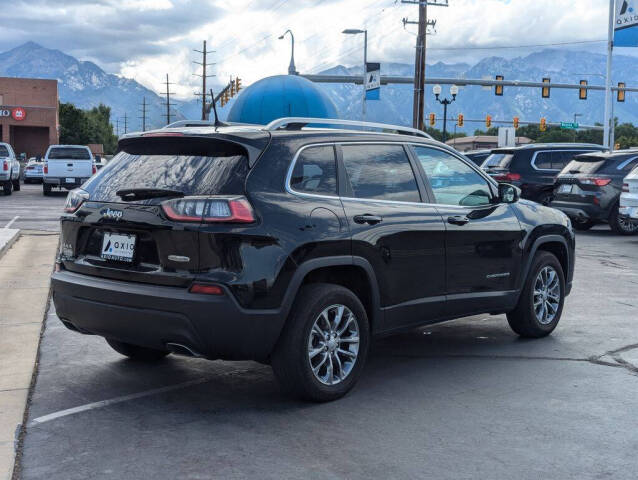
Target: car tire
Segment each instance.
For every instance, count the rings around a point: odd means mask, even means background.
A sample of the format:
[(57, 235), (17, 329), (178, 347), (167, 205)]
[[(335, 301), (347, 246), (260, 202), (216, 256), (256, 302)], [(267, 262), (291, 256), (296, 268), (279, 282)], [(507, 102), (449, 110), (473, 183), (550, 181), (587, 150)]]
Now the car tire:
[(299, 292), (280, 338), (271, 359), (271, 364), (278, 382), (285, 393), (300, 399), (318, 402), (325, 402), (335, 400), (345, 395), (354, 386), (361, 374), (367, 357), (370, 335), (367, 314), (361, 302), (353, 292), (339, 285), (317, 283), (303, 286)]
[(43, 194), (44, 196), (48, 196), (51, 194), (52, 188), (50, 184), (43, 183)]
[(634, 235), (638, 233), (638, 223), (625, 219), (619, 215), (619, 207), (617, 204), (612, 210), (609, 220), (609, 224), (613, 232), (617, 234), (624, 235)]
[(164, 350), (160, 350), (143, 347), (119, 341), (113, 339), (105, 338), (106, 342), (117, 352), (133, 360), (145, 362), (151, 362), (158, 361), (167, 356), (171, 352)]
[(538, 251), (534, 258), (517, 305), (515, 309), (507, 314), (508, 323), (514, 332), (523, 337), (532, 338), (539, 338), (549, 335), (556, 327), (561, 317), (565, 298), (565, 282), (563, 269), (557, 258), (551, 253), (544, 251)]
[(5, 196), (8, 196), (12, 194), (13, 186), (12, 181), (8, 180), (10, 181), (4, 182), (3, 187), (3, 192)]
[(541, 193), (536, 202), (545, 206), (549, 206), (552, 201), (554, 197), (553, 193), (551, 192), (543, 192), (545, 193)]
[(20, 180), (18, 179), (13, 181), (13, 190), (17, 192), (18, 191), (20, 191), (21, 187)]
[(578, 231), (587, 231), (591, 229), (595, 224), (595, 222), (591, 220), (580, 221), (578, 220), (573, 220), (572, 223), (573, 228)]

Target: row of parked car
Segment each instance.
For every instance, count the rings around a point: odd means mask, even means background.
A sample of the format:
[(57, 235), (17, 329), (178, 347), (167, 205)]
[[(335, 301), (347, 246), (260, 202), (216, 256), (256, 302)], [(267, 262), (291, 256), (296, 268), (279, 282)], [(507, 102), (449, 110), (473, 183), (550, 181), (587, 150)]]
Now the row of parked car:
[(597, 224), (608, 223), (612, 230), (619, 234), (630, 235), (638, 233), (638, 148), (610, 152), (600, 145), (588, 144), (533, 144), (524, 146), (493, 149), (488, 152), (472, 152), (465, 154), (497, 181), (510, 183), (520, 188), (522, 197), (561, 210), (571, 218), (574, 228), (578, 230), (587, 230)]
[(81, 145), (50, 145), (44, 157), (30, 157), (21, 174), (21, 166), (11, 145), (7, 143), (0, 143), (0, 182), (4, 195), (10, 195), (14, 191), (19, 191), (21, 178), (27, 183), (43, 183), (43, 195), (50, 195), (54, 188), (71, 190), (80, 186), (94, 174), (104, 163), (100, 159), (96, 159), (88, 147)]

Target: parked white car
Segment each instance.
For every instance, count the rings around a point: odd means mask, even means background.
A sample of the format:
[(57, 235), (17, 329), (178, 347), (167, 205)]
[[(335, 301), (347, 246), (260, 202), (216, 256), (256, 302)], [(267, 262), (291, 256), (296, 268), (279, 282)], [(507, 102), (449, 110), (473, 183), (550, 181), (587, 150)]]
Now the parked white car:
[(620, 203), (619, 214), (632, 220), (638, 221), (638, 168), (636, 168), (623, 180), (623, 190), (620, 199)]
[(11, 195), (13, 190), (18, 191), (20, 190), (20, 164), (16, 157), (13, 149), (9, 143), (0, 143), (0, 183), (2, 187), (4, 195)]
[(30, 157), (24, 169), (23, 175), (24, 183), (41, 183), (43, 175), (43, 162), (35, 157)]
[(50, 145), (44, 158), (43, 177), (43, 191), (44, 195), (49, 195), (54, 187), (71, 190), (80, 186), (96, 172), (95, 162), (92, 153), (88, 147), (80, 145)]

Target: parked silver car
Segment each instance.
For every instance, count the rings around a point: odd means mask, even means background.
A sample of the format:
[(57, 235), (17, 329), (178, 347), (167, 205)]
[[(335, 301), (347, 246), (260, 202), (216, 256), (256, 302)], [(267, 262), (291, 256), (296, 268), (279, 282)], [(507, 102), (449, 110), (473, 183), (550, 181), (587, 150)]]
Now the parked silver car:
[(24, 169), (24, 184), (37, 183), (42, 183), (43, 175), (43, 162), (35, 157), (30, 157), (28, 162)]

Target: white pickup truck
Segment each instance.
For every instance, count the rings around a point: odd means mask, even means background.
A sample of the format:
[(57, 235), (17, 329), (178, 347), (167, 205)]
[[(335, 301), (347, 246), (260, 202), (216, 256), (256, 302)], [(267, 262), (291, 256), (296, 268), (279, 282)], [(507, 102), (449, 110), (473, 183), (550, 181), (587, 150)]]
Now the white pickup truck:
[(13, 190), (18, 191), (20, 190), (20, 164), (10, 144), (6, 143), (0, 143), (0, 182), (4, 195), (11, 195)]
[(43, 191), (44, 195), (49, 195), (53, 187), (63, 188), (71, 190), (80, 186), (96, 172), (96, 168), (93, 156), (88, 147), (80, 145), (50, 145), (44, 158), (43, 175)]

